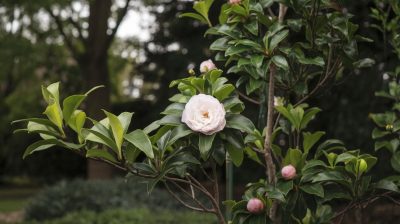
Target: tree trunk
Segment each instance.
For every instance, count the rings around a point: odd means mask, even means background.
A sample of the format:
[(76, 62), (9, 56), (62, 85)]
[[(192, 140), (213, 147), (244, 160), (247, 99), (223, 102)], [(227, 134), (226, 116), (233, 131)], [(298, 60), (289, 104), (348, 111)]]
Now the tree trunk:
[[(100, 85), (104, 85), (106, 87), (94, 91), (89, 97), (87, 104), (87, 108), (88, 116), (96, 120), (102, 120), (105, 116), (101, 109), (110, 110), (110, 87), (108, 65), (108, 52), (107, 41), (108, 37), (107, 33), (108, 27), (108, 19), (110, 15), (111, 4), (111, 0), (94, 0), (90, 1), (89, 34), (86, 46), (86, 51), (82, 59), (81, 67), (85, 73), (87, 89)], [(87, 175), (89, 179), (108, 179), (112, 177), (114, 172), (114, 168), (108, 164), (99, 162), (98, 161), (88, 160)]]

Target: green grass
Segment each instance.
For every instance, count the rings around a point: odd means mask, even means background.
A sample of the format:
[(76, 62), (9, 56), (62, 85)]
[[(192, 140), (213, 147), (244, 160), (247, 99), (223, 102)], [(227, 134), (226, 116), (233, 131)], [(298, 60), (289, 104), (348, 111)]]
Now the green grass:
[(0, 202), (0, 213), (16, 211), (23, 209), (23, 208), (26, 204), (27, 203), (27, 199), (13, 199), (5, 200), (1, 199)]
[(11, 188), (13, 187), (9, 187), (5, 188), (0, 188), (0, 213), (5, 212), (9, 212), (21, 210), (24, 207), (31, 196), (38, 192), (38, 188), (23, 188), (19, 187)]

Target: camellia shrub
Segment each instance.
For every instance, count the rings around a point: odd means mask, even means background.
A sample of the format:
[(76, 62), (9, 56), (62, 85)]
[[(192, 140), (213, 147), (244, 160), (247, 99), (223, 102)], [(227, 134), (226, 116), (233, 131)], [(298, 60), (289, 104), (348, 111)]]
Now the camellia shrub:
[[(322, 110), (307, 104), (308, 99), (356, 69), (371, 66), (375, 61), (358, 56), (358, 42), (372, 42), (357, 33), (358, 25), (352, 23), (350, 14), (342, 12), (334, 1), (320, 0), (231, 0), (221, 6), (218, 21), (210, 21), (209, 12), (214, 0), (202, 0), (194, 3), (193, 12), (183, 13), (181, 17), (190, 17), (208, 25), (205, 35), (215, 40), (209, 47), (215, 54), (215, 59), (202, 62), (198, 74), (192, 70), (186, 78), (173, 81), (169, 87), (177, 89), (177, 94), (170, 98), (171, 103), (162, 113), (162, 118), (142, 129), (128, 130), (134, 113), (126, 112), (116, 115), (104, 110), (104, 119), (98, 121), (90, 118), (79, 106), (90, 92), (60, 99), (58, 82), (42, 88), (43, 97), (47, 103), (43, 118), (33, 118), (16, 121), (28, 123), (24, 131), (39, 134), (42, 139), (29, 146), (25, 151), (24, 158), (36, 152), (56, 146), (60, 146), (83, 156), (109, 163), (133, 175), (147, 178), (149, 193), (157, 184), (163, 185), (176, 200), (192, 210), (215, 214), (220, 224), (287, 223), (341, 223), (346, 213), (355, 211), (355, 222), (362, 223), (362, 209), (380, 197), (391, 199), (399, 190), (399, 177), (391, 177), (380, 180), (371, 176), (369, 172), (377, 162), (377, 158), (358, 149), (348, 149), (340, 140), (327, 138), (324, 131), (309, 130), (308, 125)], [(221, 202), (219, 191), (221, 167), (232, 163), (240, 169), (244, 156), (254, 160), (265, 173), (259, 180), (248, 184), (241, 201), (228, 200)], [(372, 116), (379, 127), (374, 132), (374, 139), (389, 135), (395, 139), (377, 143), (377, 148), (399, 146), (396, 111)], [(243, 100), (258, 105), (257, 126), (241, 113), (245, 110)], [(391, 88), (389, 95), (398, 100), (397, 84), (390, 84)], [(391, 163), (399, 170), (399, 153), (393, 148), (394, 158)], [(213, 190), (203, 184), (199, 178), (207, 178), (213, 185)], [(387, 1), (398, 12), (397, 1)], [(223, 211), (226, 207), (231, 210), (231, 215), (224, 216)], [(378, 19), (383, 11), (373, 12)], [(206, 198), (208, 203), (198, 200), (199, 196)]]

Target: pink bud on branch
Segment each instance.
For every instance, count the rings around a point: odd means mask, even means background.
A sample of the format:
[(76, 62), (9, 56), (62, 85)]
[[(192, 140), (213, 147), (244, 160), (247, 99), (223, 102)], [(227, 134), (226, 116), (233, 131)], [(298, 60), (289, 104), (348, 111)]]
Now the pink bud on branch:
[(256, 198), (253, 198), (249, 200), (247, 204), (247, 209), (250, 213), (254, 214), (258, 214), (263, 212), (264, 210), (264, 204), (260, 199)]
[(281, 173), (282, 177), (286, 180), (290, 180), (294, 178), (295, 178), (296, 174), (296, 168), (292, 165), (287, 165), (282, 168)]

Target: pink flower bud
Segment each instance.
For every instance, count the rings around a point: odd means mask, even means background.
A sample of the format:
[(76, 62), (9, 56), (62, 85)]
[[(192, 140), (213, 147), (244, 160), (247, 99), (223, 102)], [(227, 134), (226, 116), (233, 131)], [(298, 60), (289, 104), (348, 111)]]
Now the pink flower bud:
[(263, 212), (264, 208), (264, 203), (259, 199), (257, 198), (253, 198), (249, 200), (247, 204), (247, 210), (251, 213), (255, 214), (259, 214), (259, 213)]
[(212, 60), (210, 58), (209, 60), (203, 61), (200, 65), (200, 71), (201, 73), (205, 73), (214, 69), (216, 69), (216, 67)]
[(282, 177), (286, 180), (290, 180), (294, 178), (296, 175), (296, 170), (294, 166), (292, 165), (287, 165), (282, 168), (281, 173)]
[(241, 0), (229, 0), (229, 4), (240, 4), (241, 2)]

